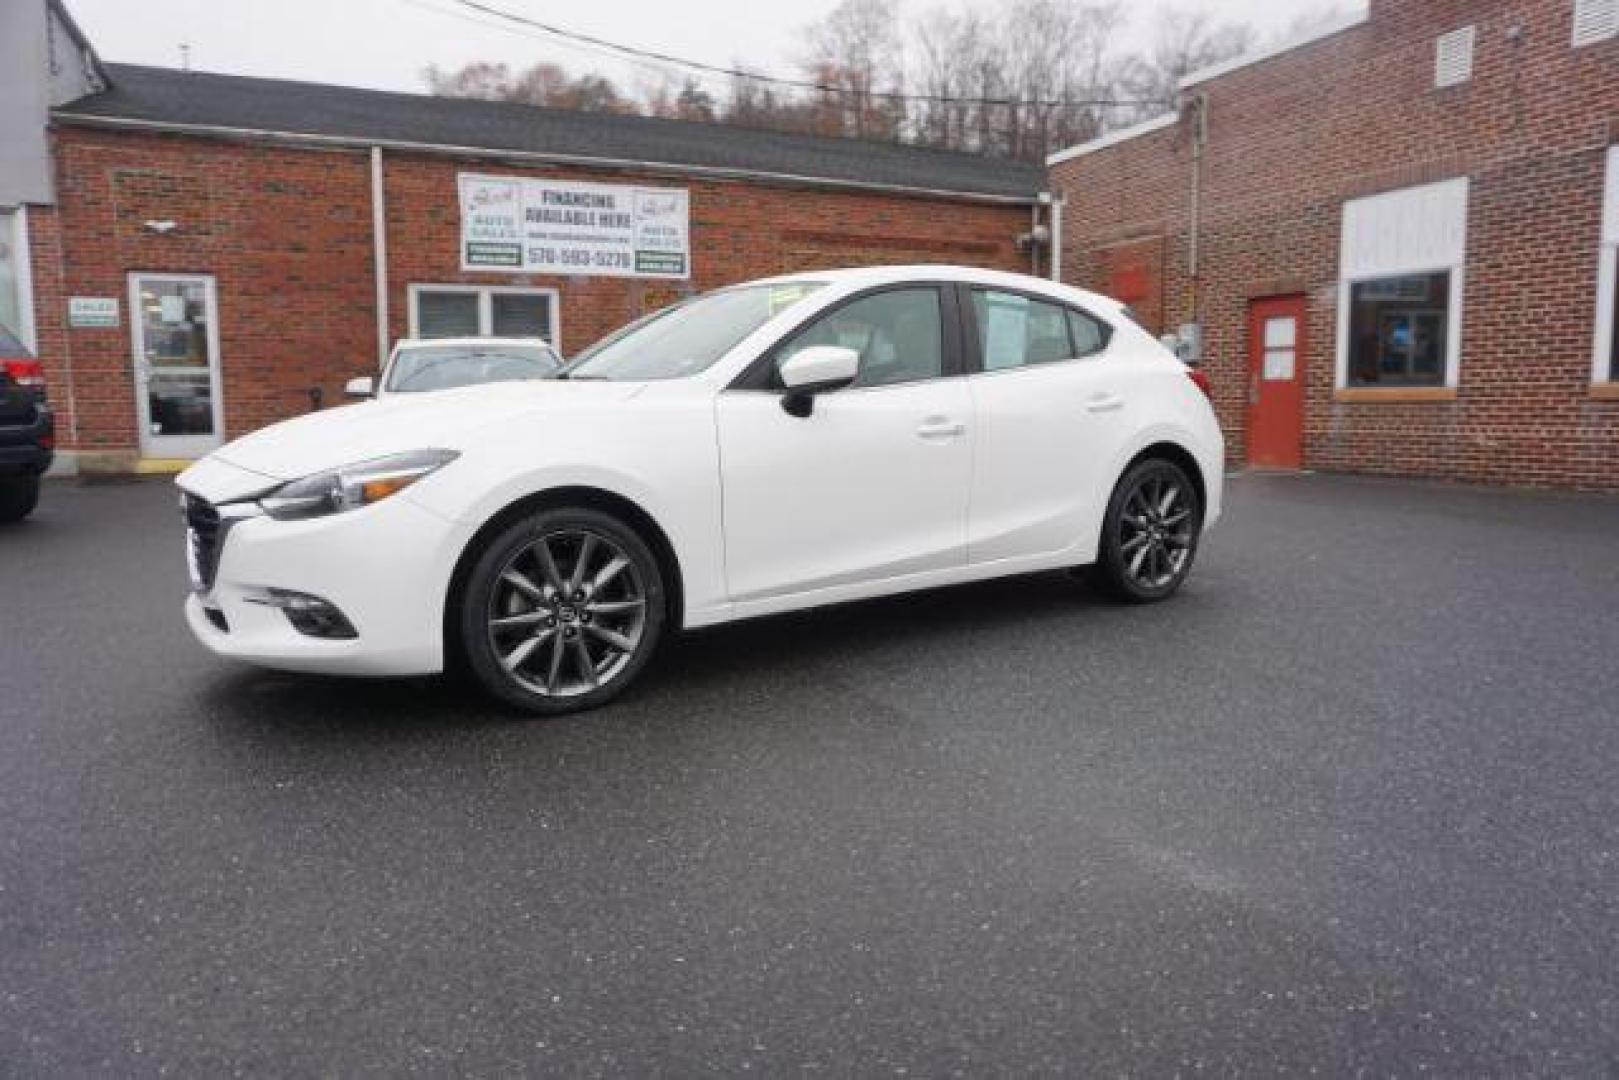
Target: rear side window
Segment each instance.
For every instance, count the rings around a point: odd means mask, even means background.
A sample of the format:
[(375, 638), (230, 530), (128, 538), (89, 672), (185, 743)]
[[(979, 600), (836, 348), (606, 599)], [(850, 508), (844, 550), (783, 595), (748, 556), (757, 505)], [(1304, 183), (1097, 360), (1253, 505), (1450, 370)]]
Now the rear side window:
[(995, 371), (1065, 361), (1094, 355), (1106, 347), (1110, 334), (1107, 324), (1074, 309), (1020, 294), (986, 289), (973, 289), (972, 301), (984, 371)]
[(1111, 335), (1111, 329), (1103, 322), (1074, 309), (1068, 309), (1067, 313), (1070, 332), (1074, 345), (1076, 358), (1092, 356), (1106, 348)]

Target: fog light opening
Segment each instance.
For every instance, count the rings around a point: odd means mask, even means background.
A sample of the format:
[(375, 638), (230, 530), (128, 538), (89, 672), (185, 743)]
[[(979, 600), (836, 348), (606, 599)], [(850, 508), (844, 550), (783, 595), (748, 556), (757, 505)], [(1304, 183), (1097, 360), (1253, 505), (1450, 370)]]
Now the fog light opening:
[(270, 588), (263, 595), (248, 598), (253, 602), (280, 609), (294, 629), (306, 636), (323, 639), (354, 639), (359, 636), (353, 625), (337, 607), (323, 598), (290, 590)]

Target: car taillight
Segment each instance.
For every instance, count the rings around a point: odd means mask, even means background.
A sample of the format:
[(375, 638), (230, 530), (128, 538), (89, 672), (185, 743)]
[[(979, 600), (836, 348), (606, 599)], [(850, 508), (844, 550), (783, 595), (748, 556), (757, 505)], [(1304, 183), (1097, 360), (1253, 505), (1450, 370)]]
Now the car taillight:
[(1210, 380), (1206, 372), (1200, 368), (1194, 367), (1187, 367), (1187, 375), (1199, 388), (1204, 394), (1212, 400), (1212, 388)]
[(32, 359), (0, 359), (0, 366), (18, 386), (43, 389), (46, 385), (42, 363)]

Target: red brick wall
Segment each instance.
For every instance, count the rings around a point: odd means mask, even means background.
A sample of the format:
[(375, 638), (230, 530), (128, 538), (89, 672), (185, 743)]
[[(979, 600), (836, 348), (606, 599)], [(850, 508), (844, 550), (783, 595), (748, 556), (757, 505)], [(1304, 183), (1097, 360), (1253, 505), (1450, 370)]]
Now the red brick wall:
[[(1572, 0), (1376, 0), (1369, 23), (1197, 86), (1207, 97), (1208, 134), (1202, 207), (1200, 295), (1207, 361), (1234, 462), (1246, 461), (1247, 308), (1251, 298), (1288, 293), (1307, 294), (1312, 347), (1306, 378), (1306, 466), (1314, 468), (1496, 482), (1619, 490), (1619, 402), (1595, 399), (1590, 390), (1603, 167), (1606, 147), (1619, 138), (1619, 41), (1571, 49)], [(1338, 262), (1342, 204), (1350, 198), (1456, 176), (1471, 177), (1460, 379), (1454, 400), (1354, 402), (1335, 392)], [(1051, 185), (1065, 196), (1065, 280), (1105, 288), (1111, 255), (1122, 244), (1163, 244), (1165, 327), (1194, 319), (1187, 274), (1191, 157), (1188, 121), (1054, 166)], [(1443, 91), (1433, 88), (1434, 44), (1439, 34), (1470, 24), (1479, 27), (1473, 80)]]
[[(343, 381), (374, 369), (376, 354), (369, 153), (62, 127), (53, 132), (59, 205), (30, 212), (41, 350), (61, 417), (62, 447), (123, 464), (138, 447), (126, 275), (138, 270), (213, 274), (217, 279), (226, 434), (235, 436), (308, 409), (310, 387), (320, 386), (327, 403), (340, 401)], [(957, 262), (1011, 269), (1028, 268), (1013, 239), (1030, 226), (1029, 208), (572, 168), (540, 168), (425, 156), (386, 156), (391, 336), (407, 333), (408, 285), (457, 282), (559, 289), (562, 348), (570, 353), (641, 313), (694, 291), (799, 268), (887, 262)], [(457, 173), (461, 171), (682, 186), (691, 192), (693, 277), (689, 283), (459, 271)], [(67, 296), (117, 296), (124, 311), (117, 329), (67, 329)], [(179, 227), (163, 236), (143, 227), (149, 220), (173, 220)]]

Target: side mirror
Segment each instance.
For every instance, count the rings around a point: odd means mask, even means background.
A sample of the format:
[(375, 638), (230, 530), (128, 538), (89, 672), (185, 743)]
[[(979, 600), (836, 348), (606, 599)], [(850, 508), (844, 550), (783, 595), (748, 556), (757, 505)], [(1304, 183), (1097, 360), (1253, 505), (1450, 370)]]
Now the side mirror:
[(375, 396), (374, 379), (370, 377), (358, 377), (348, 380), (345, 386), (345, 395), (352, 398), (369, 398)]
[(857, 378), (859, 369), (859, 355), (855, 350), (837, 346), (810, 346), (792, 355), (780, 367), (780, 378), (787, 391), (781, 405), (791, 415), (802, 418), (813, 413), (813, 399), (817, 395), (846, 387)]

